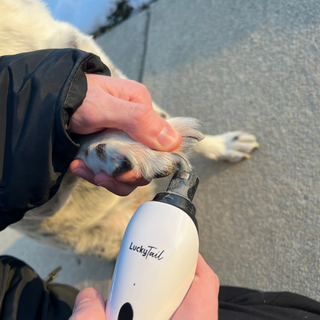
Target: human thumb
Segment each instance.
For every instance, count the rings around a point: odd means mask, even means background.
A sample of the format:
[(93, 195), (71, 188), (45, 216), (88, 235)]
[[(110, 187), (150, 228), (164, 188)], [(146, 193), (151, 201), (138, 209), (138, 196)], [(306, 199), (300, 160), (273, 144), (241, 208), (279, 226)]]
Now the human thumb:
[(93, 288), (87, 288), (81, 291), (80, 291), (76, 299), (74, 308), (73, 313), (69, 320), (106, 320), (105, 304), (104, 300), (102, 296), (98, 291)]
[(113, 107), (104, 117), (104, 111), (101, 115), (101, 119), (104, 119), (104, 125), (108, 128), (116, 128), (125, 131), (131, 138), (153, 149), (160, 151), (172, 151), (178, 148), (181, 142), (181, 134), (171, 126), (168, 122), (163, 119), (155, 112), (151, 106), (144, 104), (129, 102), (110, 96), (104, 98)]

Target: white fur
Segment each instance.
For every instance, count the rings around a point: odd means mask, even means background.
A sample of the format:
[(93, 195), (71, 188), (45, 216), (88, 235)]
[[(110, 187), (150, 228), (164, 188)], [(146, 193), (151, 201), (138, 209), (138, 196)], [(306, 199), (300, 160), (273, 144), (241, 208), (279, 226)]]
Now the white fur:
[[(125, 198), (118, 197), (105, 190), (67, 173), (57, 194), (48, 202), (42, 206), (27, 212), (24, 219), (13, 226), (40, 242), (79, 254), (89, 254), (111, 259), (116, 257), (126, 225), (134, 212), (140, 204), (152, 198), (153, 190), (153, 185), (137, 189), (134, 193)], [(39, 0), (0, 0), (0, 56), (20, 53), (43, 49), (76, 47), (84, 51), (95, 53), (110, 68), (112, 75), (116, 77), (125, 78), (121, 71), (115, 68), (110, 60), (96, 44), (90, 36), (85, 35), (69, 24), (53, 20), (44, 3)], [(81, 150), (78, 156), (86, 161), (86, 149), (90, 155), (87, 164), (96, 172), (103, 170), (110, 173), (114, 168), (111, 157), (107, 162), (101, 163), (96, 151), (97, 145), (103, 143), (109, 148), (107, 152), (117, 160), (121, 161), (124, 153), (134, 165), (134, 169), (140, 171), (145, 177), (150, 178), (160, 171), (164, 172), (177, 165), (182, 158), (186, 160), (182, 165), (189, 164), (188, 160), (195, 142), (203, 136), (198, 132), (195, 120), (174, 118), (169, 120), (180, 132), (184, 138), (183, 145), (174, 152), (180, 156), (164, 153), (158, 153), (135, 142), (124, 133), (109, 131), (89, 137), (83, 141)], [(208, 136), (195, 147), (197, 152), (211, 159), (218, 160), (238, 161), (244, 158), (248, 158), (251, 151), (258, 146), (255, 137), (246, 133), (235, 132), (217, 136)], [(155, 110), (165, 118), (169, 117), (166, 112), (154, 104)]]

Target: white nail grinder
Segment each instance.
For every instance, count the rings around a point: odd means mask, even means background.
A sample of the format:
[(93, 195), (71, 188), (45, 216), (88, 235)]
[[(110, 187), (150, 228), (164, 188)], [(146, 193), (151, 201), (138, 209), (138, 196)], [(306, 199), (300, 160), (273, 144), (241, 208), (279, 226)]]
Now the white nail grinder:
[(166, 192), (158, 193), (153, 200), (142, 204), (135, 213), (129, 223), (124, 236), (114, 272), (106, 310), (108, 320), (169, 320), (183, 300), (194, 278), (197, 262), (199, 246), (199, 241), (197, 223), (195, 216), (196, 211), (195, 206), (191, 203), (199, 183), (198, 177), (193, 173), (177, 171), (170, 182)]

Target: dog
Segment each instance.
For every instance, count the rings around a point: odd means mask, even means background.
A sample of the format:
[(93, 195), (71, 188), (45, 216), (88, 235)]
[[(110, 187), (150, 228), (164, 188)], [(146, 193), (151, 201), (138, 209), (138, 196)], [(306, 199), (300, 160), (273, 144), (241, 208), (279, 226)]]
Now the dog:
[[(11, 226), (37, 241), (61, 249), (66, 252), (81, 255), (92, 255), (106, 259), (113, 259), (117, 256), (126, 226), (136, 209), (143, 203), (152, 199), (155, 191), (153, 183), (137, 189), (127, 197), (119, 197), (103, 189), (76, 177), (68, 172), (63, 179), (59, 190), (53, 198), (43, 205), (27, 212), (22, 220)], [(189, 159), (193, 151), (209, 159), (237, 162), (250, 157), (250, 153), (259, 146), (256, 138), (251, 134), (239, 131), (231, 132), (213, 136), (208, 135), (204, 136), (199, 132), (199, 124), (197, 120), (189, 118), (170, 118), (166, 112), (154, 104), (155, 111), (170, 123), (182, 135), (182, 143), (178, 150), (171, 153), (159, 152), (148, 148), (133, 140), (125, 133), (119, 130), (109, 129), (83, 137), (77, 158), (82, 159), (94, 173), (104, 171), (111, 175), (134, 169), (150, 180), (168, 175), (177, 169), (187, 170), (191, 168)], [(84, 34), (68, 23), (55, 21), (44, 3), (40, 0), (0, 0), (0, 56), (51, 48), (76, 48), (98, 55), (111, 71), (112, 76), (126, 79), (123, 73), (117, 69), (90, 36)]]

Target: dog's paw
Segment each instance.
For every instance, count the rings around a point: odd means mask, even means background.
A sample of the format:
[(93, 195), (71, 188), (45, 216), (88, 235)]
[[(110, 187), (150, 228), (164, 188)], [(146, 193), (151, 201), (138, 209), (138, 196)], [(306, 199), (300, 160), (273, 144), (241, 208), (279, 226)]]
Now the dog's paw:
[(162, 152), (151, 149), (133, 140), (124, 131), (113, 129), (107, 129), (101, 132), (86, 136), (80, 142), (81, 148), (76, 158), (82, 159), (91, 170), (96, 174), (100, 172), (105, 172), (110, 175), (117, 175), (132, 170), (136, 171), (140, 175), (149, 180), (166, 176), (172, 173), (174, 170), (179, 169), (187, 171), (191, 170), (191, 166), (189, 159), (193, 152), (195, 144), (204, 137), (197, 129), (200, 123), (195, 119), (191, 118), (172, 118), (167, 121), (182, 135), (182, 142), (178, 149), (172, 152)]
[(197, 152), (202, 154), (206, 157), (210, 159), (219, 160), (225, 160), (231, 162), (238, 162), (244, 159), (250, 158), (250, 153), (255, 149), (259, 147), (259, 144), (255, 136), (248, 133), (239, 131), (229, 132), (219, 135), (212, 136), (210, 135), (205, 135), (205, 139), (199, 143), (196, 147)]

